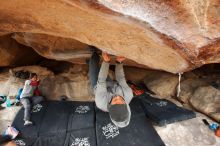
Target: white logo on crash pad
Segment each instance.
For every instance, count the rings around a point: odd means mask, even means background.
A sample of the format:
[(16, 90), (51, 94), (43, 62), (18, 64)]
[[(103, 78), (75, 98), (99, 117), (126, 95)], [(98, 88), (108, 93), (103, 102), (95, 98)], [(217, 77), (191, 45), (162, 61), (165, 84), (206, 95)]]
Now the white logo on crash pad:
[(167, 106), (167, 102), (165, 101), (159, 101), (161, 102), (157, 102), (156, 105), (162, 107)]
[(73, 146), (90, 146), (89, 139), (89, 137), (84, 137), (86, 138), (75, 138), (72, 144), (70, 145)]
[(24, 141), (22, 140), (15, 140), (16, 145), (21, 146), (25, 146), (26, 145)]
[(41, 111), (41, 110), (43, 106), (40, 104), (36, 104), (38, 105), (34, 105), (32, 109), (32, 112), (35, 113)]
[(80, 105), (82, 106), (78, 106), (75, 111), (76, 112), (80, 114), (83, 114), (88, 112), (89, 110), (90, 112), (90, 107), (88, 106), (84, 106)]
[(102, 131), (104, 135), (106, 138), (106, 139), (113, 138), (120, 134), (119, 132), (119, 128), (116, 126), (110, 123), (109, 124), (103, 127), (102, 128), (103, 131)]

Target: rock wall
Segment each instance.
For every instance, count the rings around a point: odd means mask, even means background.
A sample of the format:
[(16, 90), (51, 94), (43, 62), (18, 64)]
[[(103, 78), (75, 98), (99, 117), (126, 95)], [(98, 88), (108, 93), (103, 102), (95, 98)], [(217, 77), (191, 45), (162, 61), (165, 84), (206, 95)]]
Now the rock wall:
[[(91, 0), (87, 1), (77, 0), (52, 0), (48, 1), (40, 0), (9, 0), (1, 2), (0, 9), (0, 35), (18, 32), (23, 32), (22, 37), (30, 39), (38, 37), (39, 38), (38, 34), (44, 34), (52, 36), (44, 39), (53, 44), (56, 48), (54, 51), (46, 46), (42, 40), (38, 46), (29, 44), (17, 36), (13, 37), (18, 41), (32, 47), (45, 57), (62, 60), (72, 60), (68, 57), (76, 47), (66, 48), (64, 44), (57, 48), (59, 40), (54, 40), (53, 36), (57, 37), (73, 39), (89, 45), (95, 46), (114, 55), (121, 55), (133, 61), (138, 65), (142, 65), (149, 68), (167, 71), (172, 73), (185, 72), (206, 64), (220, 62), (220, 26), (220, 15), (219, 17), (220, 4), (220, 0), (197, 0), (193, 1), (187, 0), (139, 0), (137, 1), (133, 0), (129, 1), (121, 0)], [(84, 50), (85, 45), (83, 45), (82, 50)]]
[(42, 59), (43, 58), (34, 51), (34, 50), (29, 47), (27, 47), (18, 43), (13, 39), (12, 39), (10, 35), (6, 35), (4, 36), (0, 36), (0, 67), (18, 66), (29, 65), (37, 63), (38, 61)]
[(199, 111), (208, 115), (219, 122), (220, 122), (220, 91), (211, 86), (201, 86), (196, 89), (194, 93), (191, 97), (189, 101), (193, 106), (194, 107)]
[(42, 67), (36, 66), (22, 66), (24, 67), (20, 67), (14, 68), (8, 71), (4, 71), (4, 72), (0, 74), (0, 95), (4, 95), (14, 97), (18, 95), (18, 90), (21, 88), (23, 88), (25, 81), (25, 79), (23, 79), (15, 77), (14, 73), (18, 71), (26, 71), (34, 73), (37, 73), (40, 79), (43, 80), (48, 76), (53, 76), (53, 73), (47, 69)]
[[(88, 66), (86, 65), (71, 65), (73, 66), (68, 66), (68, 68), (57, 74), (55, 74), (50, 70), (48, 68), (37, 66), (24, 66), (11, 69), (9, 71), (5, 71), (0, 73), (0, 95), (4, 95), (13, 97), (17, 96), (19, 88), (23, 88), (25, 80), (20, 78), (15, 77), (15, 72), (22, 71), (26, 72), (25, 71), (37, 73), (41, 81), (40, 86), (39, 88), (43, 96), (44, 96), (49, 100), (59, 100), (62, 95), (68, 96), (68, 100), (81, 101), (87, 101), (94, 100), (94, 96), (91, 90), (90, 83), (88, 75)], [(129, 80), (135, 82), (133, 83), (138, 83), (142, 82), (144, 78), (149, 71), (147, 70), (137, 68), (125, 67), (125, 71), (126, 77)], [(137, 77), (133, 76), (134, 71), (141, 73), (143, 75)], [(113, 79), (114, 77), (114, 72), (110, 70), (110, 75)]]
[(58, 37), (42, 34), (21, 33), (14, 33), (12, 37), (13, 38), (18, 42), (24, 45), (31, 47), (38, 53), (42, 56), (46, 57), (46, 58), (58, 60), (67, 61), (77, 64), (86, 64), (85, 60), (91, 56), (91, 52), (88, 45), (80, 42), (76, 40), (68, 38)]
[(176, 96), (177, 87), (178, 81), (178, 76), (170, 73), (157, 71), (151, 71), (151, 74), (150, 74), (144, 78), (144, 83), (148, 89), (154, 93), (162, 98), (167, 98)]

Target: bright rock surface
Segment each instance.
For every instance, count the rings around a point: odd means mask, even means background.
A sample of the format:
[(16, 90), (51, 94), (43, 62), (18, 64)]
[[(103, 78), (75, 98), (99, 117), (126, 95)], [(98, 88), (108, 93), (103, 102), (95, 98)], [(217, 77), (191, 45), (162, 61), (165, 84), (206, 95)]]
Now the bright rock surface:
[(220, 139), (216, 136), (215, 135), (213, 131), (211, 131), (207, 126), (206, 127), (202, 121), (202, 119), (208, 119), (208, 120), (210, 123), (214, 123), (213, 121), (207, 118), (207, 117), (201, 114), (197, 113), (197, 117), (193, 119), (188, 120), (167, 125), (168, 126), (160, 127), (155, 126), (156, 129), (158, 133), (166, 145), (167, 146), (219, 146), (220, 144)]
[[(187, 0), (172, 0), (174, 1), (160, 0), (157, 1), (153, 0), (92, 0), (88, 1), (76, 0), (52, 0), (48, 1), (38, 0), (8, 0), (6, 1), (1, 1), (0, 10), (0, 35), (18, 32), (23, 32), (29, 34), (45, 34), (58, 37), (74, 39), (86, 44), (95, 46), (114, 55), (121, 55), (134, 61), (137, 63), (153, 69), (163, 70), (174, 73), (183, 72), (191, 70), (204, 64), (220, 62), (220, 49), (219, 45), (220, 31), (220, 17), (219, 13), (220, 7), (220, 0), (197, 0), (193, 1)], [(51, 52), (45, 52), (45, 57), (49, 57), (57, 59), (57, 56), (51, 54)], [(72, 52), (70, 49), (60, 48), (60, 52)], [(61, 55), (59, 58), (67, 58)], [(68, 59), (68, 53), (65, 54)], [(50, 41), (50, 37), (46, 40)]]
[(86, 101), (93, 100), (93, 95), (90, 88), (90, 84), (87, 76), (88, 70), (86, 66), (77, 65), (73, 65), (72, 69), (71, 67), (67, 72), (65, 72), (55, 75), (51, 71), (46, 68), (38, 66), (27, 66), (15, 68), (10, 70), (10, 74), (9, 72), (5, 72), (0, 74), (0, 95), (4, 95), (13, 97), (17, 96), (18, 92), (18, 90), (24, 86), (25, 80), (23, 79), (18, 78), (14, 76), (14, 73), (18, 71), (25, 71), (37, 73), (41, 81), (39, 88), (43, 96), (44, 96), (49, 100), (60, 100), (60, 96), (64, 95), (68, 97), (67, 101), (68, 100), (72, 100), (77, 101), (75, 100)]
[(42, 56), (46, 57), (46, 58), (64, 61), (67, 61), (78, 64), (86, 64), (85, 60), (86, 58), (90, 58), (91, 54), (90, 49), (89, 51), (89, 46), (76, 40), (68, 38), (57, 37), (43, 34), (20, 33), (19, 33), (15, 33), (12, 37), (18, 42), (24, 45), (31, 47), (38, 53)]
[(178, 76), (170, 73), (158, 71), (151, 71), (151, 74), (148, 74), (144, 79), (144, 83), (148, 89), (154, 93), (162, 98), (174, 97), (176, 94), (178, 82)]
[(194, 93), (189, 100), (192, 106), (199, 111), (208, 115), (217, 121), (220, 122), (220, 91), (217, 89), (211, 86), (202, 86), (198, 88), (197, 88)]
[(201, 86), (206, 86), (209, 84), (207, 83), (201, 79), (197, 78), (190, 78), (188, 79), (187, 79), (181, 82), (181, 91), (179, 97), (177, 97), (178, 99), (179, 100), (183, 102), (184, 103), (188, 103), (190, 98), (191, 98), (195, 91), (195, 90)]
[(67, 100), (82, 101), (89, 101), (94, 100), (94, 96), (93, 96), (88, 77), (88, 69), (86, 66), (80, 65), (74, 65), (67, 71), (63, 73), (52, 76), (49, 76), (43, 80), (42, 80), (41, 84), (40, 89), (42, 93), (47, 99), (52, 100), (60, 100), (60, 97), (64, 95), (67, 96)]

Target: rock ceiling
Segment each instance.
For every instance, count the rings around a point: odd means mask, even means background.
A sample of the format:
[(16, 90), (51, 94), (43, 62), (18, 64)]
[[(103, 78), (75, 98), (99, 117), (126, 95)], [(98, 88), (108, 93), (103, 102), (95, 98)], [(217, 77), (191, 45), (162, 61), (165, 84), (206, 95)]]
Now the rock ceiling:
[(114, 55), (122, 55), (129, 59), (128, 65), (130, 64), (155, 69), (167, 71), (172, 73), (185, 72), (209, 63), (220, 63), (220, 0), (46, 0), (9, 0), (5, 1), (1, 1), (0, 10), (0, 35), (4, 36), (11, 33), (11, 37), (19, 43), (32, 48), (38, 53), (43, 56), (52, 59), (69, 61), (75, 63), (82, 63), (81, 58), (89, 58), (90, 54), (89, 49), (89, 45), (95, 46)]

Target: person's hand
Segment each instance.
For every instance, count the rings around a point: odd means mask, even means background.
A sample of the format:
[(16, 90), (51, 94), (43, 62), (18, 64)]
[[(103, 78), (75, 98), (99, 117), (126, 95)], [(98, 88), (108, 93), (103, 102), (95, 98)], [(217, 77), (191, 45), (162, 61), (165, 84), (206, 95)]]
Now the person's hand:
[(103, 52), (102, 51), (102, 56), (104, 61), (106, 62), (110, 62), (111, 59), (109, 55), (107, 54), (109, 53)]
[(125, 57), (121, 56), (117, 56), (116, 61), (120, 63), (122, 63), (125, 59)]
[(39, 82), (40, 82), (40, 79), (38, 77), (36, 81)]

